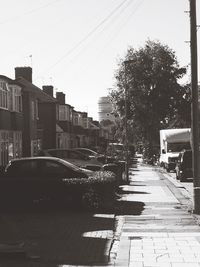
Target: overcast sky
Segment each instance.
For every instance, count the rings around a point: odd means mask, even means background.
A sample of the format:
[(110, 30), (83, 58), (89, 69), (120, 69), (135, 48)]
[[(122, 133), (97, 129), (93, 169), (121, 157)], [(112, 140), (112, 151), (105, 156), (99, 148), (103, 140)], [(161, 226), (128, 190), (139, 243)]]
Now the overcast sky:
[[(70, 104), (78, 111), (85, 111), (94, 119), (98, 119), (98, 98), (108, 94), (108, 88), (112, 88), (114, 84), (114, 74), (119, 58), (123, 58), (129, 45), (136, 49), (143, 46), (148, 39), (157, 40), (173, 49), (176, 53), (180, 66), (184, 66), (190, 64), (190, 33), (189, 4), (189, 0), (64, 0), (0, 0), (1, 5), (0, 26), (1, 38), (0, 61), (0, 74), (14, 79), (14, 67), (31, 66), (33, 70), (33, 83), (38, 86), (53, 84), (55, 91), (63, 91), (66, 95), (66, 103)], [(200, 0), (197, 0), (197, 24), (200, 24)], [(196, 33), (199, 40), (200, 28)], [(198, 42), (198, 54), (200, 54), (200, 46)]]

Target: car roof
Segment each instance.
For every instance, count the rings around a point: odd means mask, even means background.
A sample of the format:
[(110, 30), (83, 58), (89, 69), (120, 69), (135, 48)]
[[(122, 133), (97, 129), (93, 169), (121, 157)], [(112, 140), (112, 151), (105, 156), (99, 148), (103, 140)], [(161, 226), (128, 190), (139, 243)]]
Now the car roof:
[(35, 160), (33, 161), (42, 160), (49, 160), (58, 162), (62, 162), (62, 163), (66, 162), (66, 164), (70, 163), (68, 164), (71, 165), (71, 163), (65, 160), (60, 159), (60, 158), (48, 156), (38, 156), (36, 157), (26, 157), (11, 159), (10, 162), (16, 162), (25, 161), (29, 161), (33, 160), (31, 161)]
[(50, 149), (46, 149), (40, 150), (45, 152), (58, 151), (63, 151), (74, 152), (74, 151), (79, 154), (84, 155), (84, 154), (77, 150), (72, 148), (72, 149), (57, 148), (54, 148)]
[(70, 164), (70, 166), (74, 166), (78, 167), (77, 166), (66, 160), (60, 158), (48, 156), (37, 156), (35, 157), (28, 157), (16, 158), (9, 161), (12, 162), (16, 162), (25, 161), (36, 160), (34, 161), (39, 160), (49, 160), (63, 163), (69, 166)]
[(44, 156), (37, 156), (35, 157), (25, 157), (19, 158), (11, 159), (11, 161), (18, 161), (31, 160), (46, 159), (50, 159), (54, 160), (59, 159), (59, 158)]

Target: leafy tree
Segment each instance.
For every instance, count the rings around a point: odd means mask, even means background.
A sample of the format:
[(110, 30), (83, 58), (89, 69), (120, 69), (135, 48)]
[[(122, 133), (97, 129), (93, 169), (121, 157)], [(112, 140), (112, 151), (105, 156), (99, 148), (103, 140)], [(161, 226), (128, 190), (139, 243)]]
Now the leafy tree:
[(165, 128), (190, 127), (190, 91), (189, 86), (180, 86), (179, 81), (186, 73), (186, 68), (179, 67), (175, 54), (167, 45), (163, 45), (157, 41), (152, 41), (148, 40), (143, 48), (136, 50), (131, 47), (127, 50), (127, 53), (124, 59), (120, 59), (115, 75), (116, 81), (116, 87), (109, 92), (115, 107), (115, 111), (120, 117), (118, 131), (118, 135), (124, 136), (125, 106), (125, 92), (128, 92), (127, 105), (129, 141), (133, 141), (137, 143), (137, 141), (143, 142), (148, 149), (148, 154), (154, 153), (153, 147), (159, 144), (159, 130)]

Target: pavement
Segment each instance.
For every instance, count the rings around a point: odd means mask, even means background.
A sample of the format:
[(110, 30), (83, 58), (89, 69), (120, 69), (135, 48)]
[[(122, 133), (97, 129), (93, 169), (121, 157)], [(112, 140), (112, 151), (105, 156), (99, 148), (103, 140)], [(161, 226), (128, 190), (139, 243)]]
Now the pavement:
[(104, 213), (94, 213), (64, 210), (53, 207), (45, 207), (32, 211), (5, 212), (0, 214), (0, 267), (69, 267), (73, 266), (87, 267), (91, 266), (148, 267), (166, 266), (175, 267), (193, 267), (200, 266), (200, 234), (199, 217), (191, 213), (193, 205), (189, 192), (177, 181), (164, 171), (157, 167), (141, 164), (133, 165), (129, 170), (129, 185), (121, 185), (116, 206)]
[(129, 176), (130, 184), (122, 187), (122, 196), (120, 201), (126, 201), (137, 207), (137, 212), (128, 214), (121, 216), (115, 216), (118, 221), (118, 228), (115, 237), (115, 252), (111, 253), (113, 257), (112, 266), (127, 267), (191, 267), (200, 266), (200, 235), (199, 216), (192, 214), (193, 205), (191, 197), (189, 193), (184, 187), (184, 185), (175, 180), (171, 176), (161, 169), (157, 167), (138, 165), (130, 169), (130, 174)]

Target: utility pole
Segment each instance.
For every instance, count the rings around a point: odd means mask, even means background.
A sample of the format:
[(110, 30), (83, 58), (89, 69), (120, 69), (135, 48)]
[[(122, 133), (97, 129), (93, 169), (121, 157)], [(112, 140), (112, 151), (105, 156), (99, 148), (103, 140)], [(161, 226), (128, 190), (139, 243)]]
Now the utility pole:
[(192, 145), (193, 167), (193, 175), (194, 181), (193, 179), (194, 189), (194, 213), (199, 214), (200, 214), (200, 182), (199, 149), (199, 122), (198, 95), (198, 73), (197, 68), (198, 70), (197, 64), (198, 66), (197, 59), (197, 38), (196, 11), (196, 0), (189, 0), (190, 2), (190, 30), (191, 64), (191, 80), (192, 102), (192, 112), (191, 116), (192, 122)]

